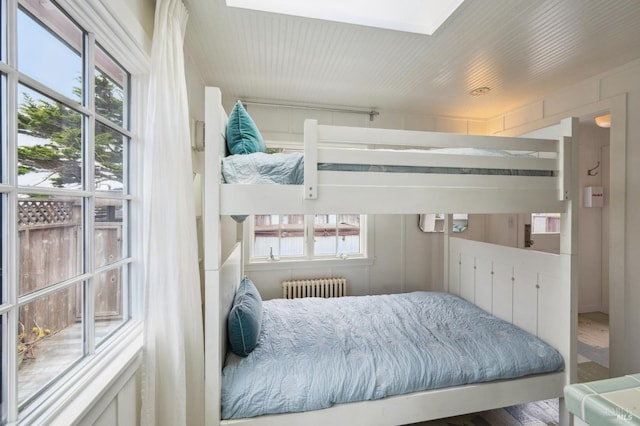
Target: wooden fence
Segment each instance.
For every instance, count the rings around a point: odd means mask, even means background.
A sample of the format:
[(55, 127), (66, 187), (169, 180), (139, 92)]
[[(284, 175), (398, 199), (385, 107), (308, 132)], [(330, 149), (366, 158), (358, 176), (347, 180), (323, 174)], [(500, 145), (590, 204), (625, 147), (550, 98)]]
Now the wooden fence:
[[(83, 245), (82, 210), (80, 204), (74, 201), (60, 201), (32, 199), (19, 200), (19, 211), (20, 295), (28, 294), (78, 275), (82, 273), (84, 252)], [(65, 328), (81, 319), (83, 304), (81, 285), (75, 285), (38, 299), (21, 307), (19, 315), (21, 324), (27, 332), (35, 326), (47, 328), (54, 332)], [(120, 269), (117, 268), (96, 276), (95, 283), (95, 305), (96, 319), (105, 318), (113, 319), (122, 317), (122, 278)], [(95, 215), (99, 217), (105, 217), (112, 222), (95, 221), (94, 260), (96, 266), (102, 266), (120, 258), (122, 254), (122, 222), (114, 219), (113, 215)]]

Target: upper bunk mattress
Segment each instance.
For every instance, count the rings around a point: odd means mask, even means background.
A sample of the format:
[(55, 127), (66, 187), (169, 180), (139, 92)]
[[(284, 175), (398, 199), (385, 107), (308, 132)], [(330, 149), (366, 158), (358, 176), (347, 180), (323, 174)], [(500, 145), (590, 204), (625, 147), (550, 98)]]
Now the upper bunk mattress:
[[(283, 184), (304, 184), (304, 163), (303, 154), (295, 152), (291, 153), (280, 153), (268, 154), (259, 152), (250, 154), (238, 155), (233, 155), (223, 158), (222, 167), (222, 174), (224, 183), (249, 184), (264, 184), (268, 183)], [(411, 173), (462, 174), (485, 175), (539, 176), (553, 176), (553, 172), (542, 170), (443, 167), (381, 165), (318, 163), (318, 170), (325, 171), (368, 172)], [(435, 149), (427, 151), (436, 154), (473, 155), (499, 157), (531, 157), (526, 154), (513, 154), (505, 151), (495, 150), (486, 150), (471, 148), (450, 148), (448, 149)], [(377, 150), (392, 152), (394, 150)], [(424, 154), (424, 150), (419, 151)]]
[(222, 374), (222, 417), (226, 419), (252, 417), (260, 415), (315, 410), (329, 407), (334, 404), (378, 399), (393, 395), (466, 384), (513, 378), (534, 374), (561, 371), (564, 367), (562, 355), (536, 337), (488, 313), (459, 297), (445, 293), (415, 292), (402, 294), (333, 298), (276, 299), (264, 302), (262, 329), (256, 349), (246, 359), (228, 352)]

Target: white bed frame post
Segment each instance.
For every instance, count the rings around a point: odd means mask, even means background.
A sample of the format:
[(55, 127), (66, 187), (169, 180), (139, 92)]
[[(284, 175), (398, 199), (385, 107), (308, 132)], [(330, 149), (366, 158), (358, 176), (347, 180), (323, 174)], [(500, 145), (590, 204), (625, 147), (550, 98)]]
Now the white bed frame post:
[(443, 283), (444, 288), (442, 290), (449, 293), (451, 292), (450, 285), (450, 262), (456, 261), (451, 258), (450, 245), (450, 238), (453, 237), (453, 231), (452, 227), (453, 223), (453, 214), (445, 214), (444, 233), (444, 258), (445, 262), (443, 270)]
[[(561, 215), (560, 250), (560, 255), (567, 258), (565, 267), (569, 269), (568, 273), (571, 278), (569, 284), (570, 304), (566, 309), (567, 314), (566, 323), (570, 324), (569, 333), (569, 360), (565, 359), (566, 364), (565, 368), (567, 384), (577, 382), (577, 348), (578, 288), (578, 225), (579, 191), (578, 179), (579, 165), (579, 152), (578, 133), (579, 123), (577, 118), (569, 118), (561, 121), (561, 131), (563, 138), (561, 144), (561, 157), (564, 162), (564, 175), (561, 180), (564, 184), (565, 198), (568, 204), (567, 209)], [(566, 407), (564, 398), (560, 398), (560, 425), (573, 425), (573, 419)]]
[(218, 289), (220, 285), (221, 247), (220, 194), (220, 156), (224, 154), (224, 146), (220, 147), (219, 139), (222, 132), (227, 130), (220, 127), (223, 121), (220, 112), (222, 101), (221, 91), (217, 88), (211, 87), (205, 87), (205, 152), (204, 170), (203, 201), (204, 266), (205, 282), (204, 294), (205, 368), (205, 402), (205, 421), (207, 425), (218, 425), (221, 417), (220, 410), (221, 369), (223, 360), (219, 355), (221, 347), (226, 347), (221, 342), (221, 338), (219, 330), (220, 304), (218, 293)]
[(205, 132), (204, 172), (203, 199), (203, 230), (206, 247), (204, 254), (204, 270), (217, 270), (221, 264), (221, 247), (220, 192), (221, 157), (225, 155), (224, 148), (219, 142), (220, 135), (226, 134), (226, 127), (221, 129), (222, 119), (220, 112), (222, 95), (219, 88), (213, 87), (205, 87), (205, 121), (206, 125)]

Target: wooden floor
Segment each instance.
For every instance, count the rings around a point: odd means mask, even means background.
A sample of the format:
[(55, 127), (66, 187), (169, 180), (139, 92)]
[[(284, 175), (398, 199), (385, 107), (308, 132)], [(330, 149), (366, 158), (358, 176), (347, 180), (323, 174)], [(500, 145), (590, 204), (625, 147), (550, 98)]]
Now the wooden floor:
[(553, 399), (514, 406), (501, 409), (492, 410), (449, 418), (413, 424), (412, 426), (507, 426), (559, 425), (559, 417), (559, 399)]
[[(432, 421), (417, 423), (412, 426), (508, 426), (559, 425), (559, 399), (553, 399), (524, 404), (505, 408)], [(578, 381), (584, 382), (609, 378), (608, 359), (609, 333), (608, 315), (601, 313), (579, 314), (578, 327)]]

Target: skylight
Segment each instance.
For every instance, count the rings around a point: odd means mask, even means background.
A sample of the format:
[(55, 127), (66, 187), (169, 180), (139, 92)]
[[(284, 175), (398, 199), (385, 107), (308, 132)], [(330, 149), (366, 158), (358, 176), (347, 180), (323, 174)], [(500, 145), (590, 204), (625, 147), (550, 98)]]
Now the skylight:
[(227, 6), (289, 15), (333, 21), (428, 35), (433, 34), (440, 26), (459, 6), (464, 0), (226, 0)]

